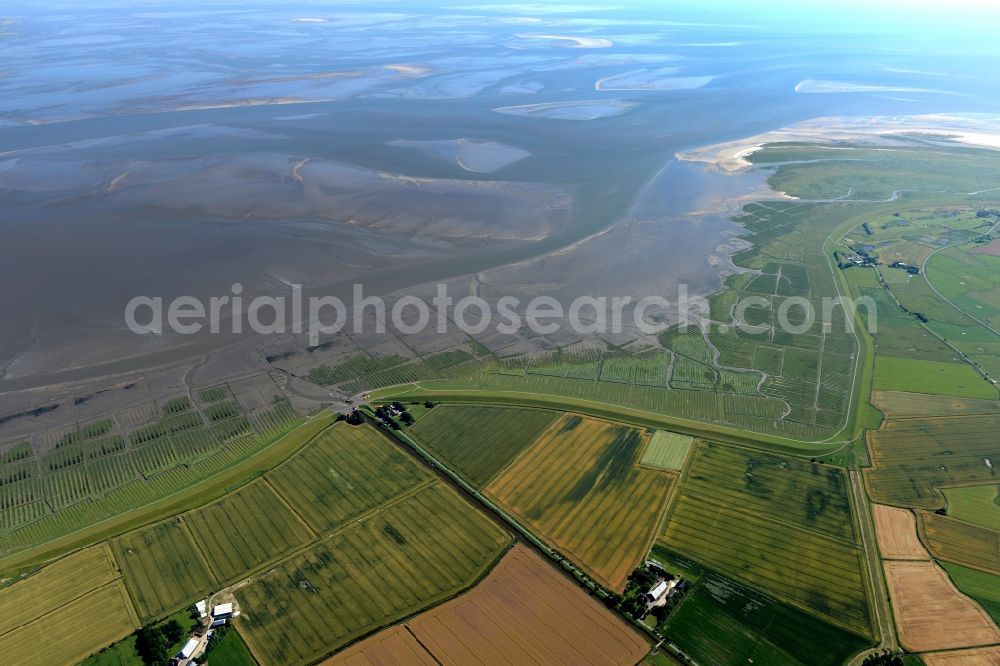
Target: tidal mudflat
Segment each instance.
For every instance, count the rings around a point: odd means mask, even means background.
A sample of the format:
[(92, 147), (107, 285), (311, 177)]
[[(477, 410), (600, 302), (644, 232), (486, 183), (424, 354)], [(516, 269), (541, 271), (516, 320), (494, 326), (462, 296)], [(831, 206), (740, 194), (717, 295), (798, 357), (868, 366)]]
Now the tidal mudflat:
[[(16, 12), (0, 26), (5, 59), (0, 85), (0, 306), (0, 401), (12, 406), (44, 402), (46, 386), (72, 392), (73, 381), (120, 383), (153, 367), (200, 364), (197, 381), (266, 367), (273, 343), (245, 338), (137, 337), (124, 329), (123, 307), (134, 295), (224, 295), (238, 281), (248, 296), (283, 293), (294, 282), (315, 294), (345, 294), (356, 280), (370, 293), (402, 294), (436, 281), (469, 284), (491, 298), (503, 291), (565, 295), (595, 290), (633, 295), (667, 291), (682, 280), (698, 291), (713, 290), (730, 268), (726, 257), (747, 240), (726, 215), (749, 192), (762, 192), (758, 176), (722, 183), (709, 169), (675, 160), (698, 147), (753, 136), (821, 116), (910, 115), (950, 111), (959, 93), (967, 113), (994, 109), (998, 83), (980, 72), (981, 58), (955, 47), (948, 66), (969, 76), (926, 78), (914, 73), (944, 67), (918, 52), (885, 56), (877, 39), (859, 42), (855, 57), (833, 74), (827, 69), (824, 37), (802, 47), (800, 31), (772, 22), (719, 22), (694, 10), (501, 3), (455, 10), (412, 6), (263, 9), (247, 12), (229, 7), (109, 9), (94, 13), (35, 9)], [(795, 93), (802, 81), (846, 81), (847, 88), (823, 85), (824, 95)], [(923, 89), (891, 94), (883, 88)]]

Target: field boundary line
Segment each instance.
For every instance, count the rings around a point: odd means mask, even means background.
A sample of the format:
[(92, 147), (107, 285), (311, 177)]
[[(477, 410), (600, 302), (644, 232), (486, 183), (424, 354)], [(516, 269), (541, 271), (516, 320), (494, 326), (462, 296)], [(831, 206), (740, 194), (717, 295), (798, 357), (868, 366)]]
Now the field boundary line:
[(187, 521), (183, 519), (185, 515), (192, 512), (186, 512), (177, 516), (180, 528), (192, 545), (195, 553), (201, 560), (207, 571), (211, 573), (214, 578), (215, 587), (221, 585), (224, 581), (221, 575), (213, 568), (212, 563), (203, 551), (192, 531), (187, 524)]
[(267, 473), (261, 477), (262, 484), (270, 489), (278, 499), (280, 503), (288, 509), (305, 528), (312, 538), (311, 540), (314, 541), (320, 538), (321, 533), (316, 531), (306, 522), (304, 517), (298, 512), (290, 502), (269, 479)]
[(136, 615), (133, 608), (131, 597), (124, 582), (120, 576), (95, 587), (65, 602), (43, 614), (15, 626), (0, 634), (0, 638), (4, 637), (19, 629), (23, 628), (45, 619), (50, 615), (63, 609), (64, 607), (76, 602), (93, 593), (103, 589), (120, 583), (126, 592), (125, 600), (128, 602), (126, 606), (132, 619), (136, 620)]
[(396, 505), (401, 501), (434, 484), (438, 480), (432, 477), (401, 493), (353, 518), (346, 523), (327, 533), (320, 533), (316, 539), (307, 542), (249, 570), (239, 579), (222, 589), (227, 589), (244, 586), (253, 582), (256, 578), (308, 550), (354, 527), (359, 523), (364, 522), (383, 510)]
[[(960, 313), (968, 317), (992, 333), (996, 336), (1000, 337), (1000, 332), (989, 325), (972, 314), (964, 310), (943, 295), (934, 285), (930, 279), (927, 270), (928, 265), (932, 257), (944, 250), (965, 245), (975, 240), (971, 237), (970, 239), (951, 245), (951, 244), (937, 248), (924, 258), (921, 265), (920, 270), (924, 280), (939, 298)], [(1000, 227), (1000, 220), (987, 231), (977, 237), (989, 236)]]
[[(331, 531), (321, 535), (317, 540), (296, 550), (296, 552), (327, 541), (333, 537), (337, 536), (360, 523), (366, 522), (379, 513), (398, 504), (402, 501), (434, 485), (439, 480), (433, 476), (422, 481), (400, 493), (390, 498), (386, 501), (352, 518), (344, 524)], [(280, 559), (279, 563), (287, 559), (287, 556)]]
[[(423, 642), (412, 629), (407, 621), (401, 625), (406, 631), (429, 657), (440, 666), (445, 666), (437, 657)], [(477, 586), (483, 581), (481, 581), (475, 585)], [(466, 591), (471, 591), (472, 588)]]
[[(470, 583), (462, 587), (456, 592), (432, 598), (424, 605), (403, 617), (376, 627), (354, 638), (331, 651), (315, 654), (310, 658), (313, 663), (321, 662), (387, 629), (401, 625), (405, 627), (409, 621), (435, 608), (467, 594), (484, 581), (516, 545), (516, 539), (507, 531), (508, 542), (495, 557), (488, 561), (482, 570), (477, 573)], [(459, 495), (462, 502), (472, 505), (467, 500)], [(455, 490), (442, 483), (450, 493)], [(257, 663), (267, 663), (261, 659)], [(438, 664), (442, 663), (435, 658)], [(477, 506), (472, 509), (479, 510)]]
[[(550, 546), (482, 491), (473, 486), (404, 431), (389, 431), (379, 426), (379, 431), (430, 469), (447, 484), (467, 494), (463, 499), (497, 522), (508, 532), (513, 532), (512, 545), (522, 541), (541, 555), (554, 568), (587, 593), (602, 601), (608, 598), (609, 592), (574, 562)], [(680, 654), (680, 649), (662, 637), (657, 635), (647, 626), (629, 616), (616, 612), (617, 616), (647, 640), (650, 645), (662, 644), (674, 655)], [(369, 405), (363, 405), (362, 410), (366, 418), (377, 425), (373, 411)]]
[[(438, 482), (438, 478), (432, 477), (401, 493), (391, 498), (386, 502), (367, 511), (334, 530), (318, 537), (246, 571), (235, 581), (219, 579), (217, 585), (223, 586), (210, 596), (214, 597), (221, 591), (233, 590), (251, 584), (257, 579), (266, 575), (276, 568), (314, 547), (324, 543), (359, 524), (368, 520), (385, 509), (389, 508), (431, 486)], [(391, 626), (404, 621), (409, 618), (405, 618), (384, 626)], [(338, 651), (348, 647), (344, 644)], [(246, 641), (249, 647), (251, 641)], [(245, 637), (243, 632), (240, 637)]]
[[(884, 430), (885, 423), (892, 421), (935, 420), (971, 419), (987, 417), (995, 417), (1000, 416), (1000, 412), (978, 412), (974, 413), (937, 415), (930, 416), (924, 415), (908, 415), (902, 416), (886, 415), (883, 427), (874, 430)], [(962, 399), (954, 396), (943, 396), (940, 394), (919, 394), (936, 397), (954, 397), (957, 399)], [(994, 401), (1000, 403), (1000, 400)]]
[[(100, 542), (101, 547), (103, 548), (116, 573), (115, 580), (121, 580), (128, 606), (129, 614), (137, 627), (142, 625), (142, 619), (139, 610), (138, 604), (124, 578), (124, 571), (112, 547), (109, 539)], [(81, 552), (79, 550), (71, 552)]]
[[(927, 536), (925, 519), (933, 512), (927, 509), (921, 510), (917, 509), (916, 514), (916, 525), (918, 536), (931, 557), (932, 561), (938, 562), (942, 561), (996, 576), (1000, 576), (1000, 569), (991, 569), (975, 563), (960, 561), (956, 557), (947, 558), (939, 554), (939, 551), (931, 546), (931, 539)], [(942, 517), (983, 531), (990, 531), (995, 532), (994, 549), (1000, 547), (1000, 530), (998, 530), (973, 523), (952, 518), (948, 516)]]
[[(527, 453), (548, 430), (561, 420), (561, 416), (567, 412), (553, 408), (513, 405), (485, 405), (505, 409), (517, 409), (551, 413), (553, 417), (552, 422), (543, 429), (509, 461), (480, 486), (484, 489), (506, 472), (519, 458)], [(407, 435), (427, 450), (435, 453), (435, 458), (441, 456), (416, 433)], [(440, 403), (440, 407), (453, 407), (472, 406), (464, 403), (445, 402)], [(463, 473), (453, 470), (472, 486), (476, 488), (476, 484)], [(446, 464), (452, 470), (452, 463), (446, 460), (442, 456), (441, 461)], [(431, 412), (423, 417), (430, 416), (435, 412)], [(473, 405), (481, 408), (484, 405)], [(407, 429), (412, 433), (412, 428)]]
[[(485, 494), (488, 487), (501, 477), (523, 457), (533, 450), (544, 437), (563, 420), (564, 416), (570, 414), (569, 412), (560, 412), (556, 410), (543, 410), (544, 411), (555, 411), (556, 414), (560, 414), (533, 439), (487, 482), (481, 486), (481, 492)], [(460, 476), (464, 476), (459, 471), (454, 472)]]
[(688, 453), (682, 468), (675, 473), (676, 475), (671, 487), (668, 492), (667, 503), (661, 516), (653, 541), (653, 546), (659, 541), (667, 527), (687, 477), (688, 471), (695, 456), (695, 451), (703, 445), (701, 439), (696, 439)]

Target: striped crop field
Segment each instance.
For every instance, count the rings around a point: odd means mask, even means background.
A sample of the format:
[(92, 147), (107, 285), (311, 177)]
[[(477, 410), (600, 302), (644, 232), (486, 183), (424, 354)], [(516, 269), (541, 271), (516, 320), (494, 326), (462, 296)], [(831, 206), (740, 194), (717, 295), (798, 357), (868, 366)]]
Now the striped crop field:
[(376, 507), (398, 494), (431, 477), (373, 427), (354, 427), (341, 422), (324, 432), (307, 447), (283, 465), (267, 474), (267, 481), (307, 523), (317, 533), (327, 532)]
[(929, 395), (925, 394), (874, 390), (872, 394), (872, 403), (886, 414), (889, 419), (901, 418), (1000, 414), (1000, 400), (991, 400)]
[(210, 504), (184, 515), (185, 525), (218, 581), (235, 581), (257, 567), (312, 540), (313, 534), (297, 515), (289, 508), (265, 481), (258, 480)]
[(855, 540), (853, 521), (847, 491), (847, 479), (843, 469), (779, 456), (706, 442), (696, 448), (682, 491), (721, 506), (732, 506), (852, 542)]
[[(855, 542), (849, 507), (838, 500), (846, 491), (842, 474), (825, 467), (787, 460), (787, 468), (776, 463), (776, 457), (715, 445), (699, 447), (685, 477), (661, 539), (665, 546), (706, 566), (855, 633), (870, 636), (871, 630), (860, 550)], [(807, 500), (808, 492), (823, 490), (826, 503)], [(806, 495), (794, 495), (796, 487)]]
[(0, 650), (10, 662), (22, 666), (46, 666), (77, 663), (90, 655), (130, 634), (138, 625), (130, 605), (127, 592), (119, 579), (86, 594), (40, 618), (0, 636)]
[(961, 521), (934, 513), (923, 512), (921, 516), (921, 530), (928, 546), (934, 556), (939, 559), (996, 574), (1000, 574), (1000, 531)]
[(273, 664), (292, 665), (309, 663), (330, 654), (347, 643), (444, 600), (473, 585), (495, 563), (510, 542), (510, 536), (478, 512), (440, 482), (434, 482), (339, 531), (236, 591), (242, 612), (236, 624), (258, 662), (266, 666)]
[(42, 616), (58, 608), (96, 588), (104, 585), (119, 577), (105, 544), (98, 544), (72, 554), (59, 560), (17, 583), (0, 591), (0, 633), (5, 633), (12, 628)]
[(624, 587), (627, 577), (646, 553), (652, 541), (665, 505), (672, 476), (662, 472), (637, 467), (638, 458), (645, 442), (642, 432), (632, 427), (566, 414), (546, 430), (539, 439), (486, 488), (486, 492), (548, 543), (566, 554), (608, 588), (619, 591)]
[(799, 609), (713, 573), (708, 575), (686, 599), (670, 618), (668, 627), (672, 640), (700, 664), (754, 664), (758, 666), (791, 666), (795, 664), (814, 666), (841, 666), (861, 650), (871, 645), (870, 640), (825, 622)]
[(917, 508), (936, 508), (944, 503), (938, 490), (940, 486), (992, 482), (996, 480), (994, 467), (1000, 463), (1000, 440), (996, 435), (1000, 427), (1000, 415), (912, 418), (887, 421), (881, 429), (869, 432), (869, 445), (873, 466), (864, 471), (874, 502)]
[(134, 610), (105, 544), (99, 544), (74, 553), (47, 566), (24, 579), (0, 591), (0, 649), (5, 663), (45, 666), (60, 663), (75, 663), (132, 632), (139, 625)]
[(649, 467), (669, 471), (678, 471), (682, 468), (694, 441), (692, 437), (667, 431), (657, 430), (653, 434), (641, 457), (640, 464)]
[(484, 486), (526, 448), (559, 416), (558, 412), (543, 410), (493, 406), (439, 405), (419, 419), (410, 431), (414, 437), (434, 453), (441, 461), (479, 487)]
[(112, 548), (141, 617), (146, 620), (159, 617), (179, 608), (199, 596), (214, 591), (219, 582), (212, 574), (205, 559), (198, 551), (181, 517), (175, 517), (161, 523), (135, 531), (112, 540)]

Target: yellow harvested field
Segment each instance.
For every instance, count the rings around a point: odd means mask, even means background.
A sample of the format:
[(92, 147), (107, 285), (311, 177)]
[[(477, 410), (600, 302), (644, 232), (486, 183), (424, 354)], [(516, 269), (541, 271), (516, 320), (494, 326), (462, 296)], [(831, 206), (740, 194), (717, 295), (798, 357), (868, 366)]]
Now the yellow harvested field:
[(1000, 645), (982, 648), (936, 653), (929, 653), (921, 655), (926, 666), (1000, 666)]
[(1000, 575), (1000, 531), (961, 521), (934, 513), (921, 513), (921, 524), (924, 537), (930, 550), (936, 558)]
[(910, 418), (923, 418), (941, 416), (953, 416), (1000, 413), (1000, 401), (994, 400), (940, 396), (894, 391), (874, 390), (872, 394), (871, 402), (891, 419)]
[[(533, 552), (514, 547), (484, 581), (467, 593), (408, 621), (405, 626), (385, 630), (325, 662), (325, 666), (340, 665), (361, 666), (395, 663), (462, 665), (489, 664), (530, 664), (573, 665), (636, 664), (649, 652), (649, 646), (640, 635)], [(415, 649), (426, 650), (420, 655), (412, 654)]]
[(917, 533), (915, 516), (911, 511), (884, 505), (873, 504), (872, 507), (878, 544), (883, 558), (892, 559), (929, 560), (930, 556), (919, 539)]
[(139, 626), (138, 619), (106, 545), (102, 543), (68, 555), (0, 592), (0, 656), (0, 663), (12, 663), (26, 666), (76, 663), (114, 642), (126, 636)]
[(115, 579), (118, 575), (106, 546), (102, 543), (77, 552), (61, 559), (30, 576), (0, 591), (0, 635), (50, 612), (79, 597)]
[(1000, 642), (1000, 632), (985, 612), (973, 601), (959, 592), (941, 568), (933, 562), (888, 561), (884, 563), (887, 582), (901, 644), (910, 652), (920, 652), (987, 645)]
[(4, 662), (21, 666), (47, 666), (77, 663), (107, 646), (125, 637), (139, 626), (121, 580), (115, 580), (76, 599), (43, 616), (0, 636), (0, 654), (4, 654)]
[(379, 666), (393, 664), (405, 664), (409, 666), (435, 666), (439, 663), (419, 643), (406, 626), (396, 626), (382, 631), (323, 662), (322, 666), (342, 665), (347, 666)]
[(643, 434), (633, 427), (567, 414), (552, 425), (487, 487), (486, 492), (542, 538), (568, 556), (604, 586), (617, 591), (624, 589), (627, 577), (647, 553), (663, 513), (672, 477), (666, 473), (636, 466), (645, 442)]

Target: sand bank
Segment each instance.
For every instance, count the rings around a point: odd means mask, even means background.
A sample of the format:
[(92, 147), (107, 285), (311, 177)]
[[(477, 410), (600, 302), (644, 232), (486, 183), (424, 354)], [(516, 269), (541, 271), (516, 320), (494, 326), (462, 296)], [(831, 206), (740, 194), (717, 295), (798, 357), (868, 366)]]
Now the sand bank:
[[(553, 42), (553, 46), (568, 48), (609, 48), (614, 46), (614, 42), (609, 39), (596, 37), (552, 35), (546, 34), (516, 34), (515, 38), (529, 43), (537, 40)], [(513, 49), (523, 46), (516, 42), (510, 45)]]
[(887, 85), (876, 85), (828, 80), (821, 80), (807, 79), (798, 83), (795, 87), (795, 93), (820, 94), (851, 93), (884, 93), (888, 92), (897, 93), (926, 93), (965, 96), (965, 94), (953, 91), (915, 87)]
[(504, 114), (565, 120), (590, 120), (621, 115), (634, 107), (636, 103), (613, 100), (608, 101), (598, 100), (544, 103), (501, 107), (492, 109), (496, 112)]
[(987, 148), (1000, 149), (1000, 115), (986, 114), (965, 115), (951, 114), (926, 114), (909, 116), (845, 116), (823, 117), (805, 121), (736, 141), (715, 144), (677, 153), (678, 159), (705, 162), (725, 171), (736, 171), (752, 166), (747, 158), (768, 143), (783, 142), (800, 142), (824, 144), (839, 142), (883, 144), (887, 141), (902, 141), (909, 137)]

